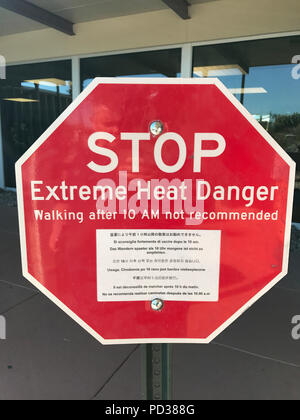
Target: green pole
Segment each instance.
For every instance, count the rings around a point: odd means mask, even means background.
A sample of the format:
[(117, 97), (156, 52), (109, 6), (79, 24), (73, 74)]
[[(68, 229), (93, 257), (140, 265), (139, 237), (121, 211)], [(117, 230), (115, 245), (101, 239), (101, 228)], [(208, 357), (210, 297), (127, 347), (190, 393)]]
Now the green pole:
[(172, 400), (172, 344), (148, 344), (142, 346), (142, 363), (143, 397), (144, 400)]

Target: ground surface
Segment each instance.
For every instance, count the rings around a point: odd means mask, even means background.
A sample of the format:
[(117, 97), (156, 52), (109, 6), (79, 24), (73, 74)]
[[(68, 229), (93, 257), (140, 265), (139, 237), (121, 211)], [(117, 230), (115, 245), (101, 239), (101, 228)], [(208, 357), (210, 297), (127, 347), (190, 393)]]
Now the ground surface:
[[(16, 207), (0, 206), (0, 311), (7, 319), (7, 340), (0, 342), (0, 400), (73, 399), (83, 400), (98, 399), (141, 399), (140, 346), (102, 346), (85, 332), (22, 277), (21, 271)], [(297, 236), (300, 232), (295, 232), (289, 275), (277, 286), (240, 318), (236, 323), (209, 345), (174, 345), (174, 399), (299, 399), (300, 367), (300, 341), (293, 341), (291, 334), (293, 317), (300, 314), (300, 251), (297, 244)]]

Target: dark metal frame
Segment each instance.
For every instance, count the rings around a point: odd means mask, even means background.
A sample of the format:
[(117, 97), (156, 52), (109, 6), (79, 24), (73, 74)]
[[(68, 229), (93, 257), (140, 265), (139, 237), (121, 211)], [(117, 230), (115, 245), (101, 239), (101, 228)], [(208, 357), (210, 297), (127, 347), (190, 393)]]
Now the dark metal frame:
[(27, 1), (23, 0), (0, 0), (0, 7), (8, 10), (38, 22), (47, 26), (55, 29), (68, 35), (75, 35), (74, 30), (74, 24), (71, 22), (65, 19), (35, 5)]

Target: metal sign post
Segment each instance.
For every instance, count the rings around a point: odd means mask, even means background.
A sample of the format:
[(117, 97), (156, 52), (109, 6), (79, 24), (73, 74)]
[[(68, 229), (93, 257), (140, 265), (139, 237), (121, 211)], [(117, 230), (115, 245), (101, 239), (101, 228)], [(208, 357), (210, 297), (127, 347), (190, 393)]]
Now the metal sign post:
[(172, 344), (148, 344), (142, 346), (142, 362), (143, 398), (146, 400), (172, 400)]

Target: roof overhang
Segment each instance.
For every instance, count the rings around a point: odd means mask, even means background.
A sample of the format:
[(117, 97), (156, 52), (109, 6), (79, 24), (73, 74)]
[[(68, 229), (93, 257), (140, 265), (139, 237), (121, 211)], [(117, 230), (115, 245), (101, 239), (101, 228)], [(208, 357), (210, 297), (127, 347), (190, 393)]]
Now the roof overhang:
[(35, 21), (62, 32), (68, 35), (75, 35), (73, 27), (73, 23), (65, 19), (35, 5), (27, 1), (23, 0), (0, 0), (0, 7), (8, 10)]
[(190, 19), (189, 10), (189, 3), (185, 0), (161, 0), (179, 16), (183, 19), (185, 20)]

